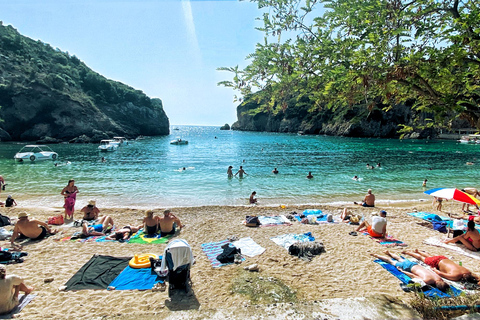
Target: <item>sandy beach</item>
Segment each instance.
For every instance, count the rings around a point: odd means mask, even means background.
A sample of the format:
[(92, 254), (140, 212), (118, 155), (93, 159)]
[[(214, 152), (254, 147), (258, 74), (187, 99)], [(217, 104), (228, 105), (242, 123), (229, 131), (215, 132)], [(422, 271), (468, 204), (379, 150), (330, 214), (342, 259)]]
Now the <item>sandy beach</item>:
[[(290, 226), (249, 228), (241, 224), (246, 215), (285, 215), (293, 211), (300, 212), (313, 206), (265, 207), (258, 205), (233, 207), (213, 206), (178, 208), (172, 210), (186, 226), (175, 237), (187, 240), (193, 250), (196, 262), (191, 271), (193, 286), (193, 295), (172, 299), (168, 298), (168, 292), (140, 291), (123, 291), (89, 290), (62, 292), (58, 290), (95, 254), (123, 257), (152, 252), (161, 255), (167, 244), (158, 245), (119, 243), (82, 243), (70, 241), (61, 242), (56, 240), (72, 234), (79, 228), (59, 226), (60, 233), (42, 241), (26, 245), (23, 250), (29, 253), (24, 262), (7, 266), (7, 272), (23, 276), (28, 285), (34, 285), (37, 296), (18, 316), (23, 319), (54, 318), (104, 318), (129, 319), (135, 317), (177, 319), (235, 319), (256, 318), (274, 319), (357, 318), (363, 313), (354, 311), (356, 302), (368, 309), (369, 300), (375, 304), (397, 306), (405, 319), (416, 316), (401, 304), (408, 303), (414, 294), (402, 292), (398, 280), (372, 261), (371, 253), (382, 253), (386, 249), (365, 235), (349, 236), (355, 227), (344, 223), (312, 225), (306, 225), (295, 222)], [(443, 254), (457, 262), (462, 261), (464, 266), (480, 274), (480, 264), (474, 259), (444, 249), (423, 244), (423, 240), (432, 236), (445, 237), (439, 233), (419, 224), (420, 220), (405, 214), (414, 210), (433, 212), (430, 203), (418, 202), (394, 206), (367, 208), (351, 205), (349, 209), (358, 214), (363, 214), (370, 221), (371, 215), (384, 208), (388, 213), (388, 234), (407, 243), (409, 249), (421, 249), (433, 254)], [(245, 296), (232, 291), (232, 284), (250, 274), (242, 268), (255, 262), (261, 268), (257, 276), (279, 280), (297, 295), (294, 302), (256, 305)], [(248, 257), (242, 264), (213, 268), (200, 248), (202, 243), (222, 240), (234, 235), (239, 238), (250, 237), (266, 250), (263, 254), (252, 258)], [(324, 243), (327, 252), (316, 257), (309, 263), (288, 254), (287, 250), (275, 244), (270, 238), (282, 234), (311, 232), (316, 239)], [(129, 208), (101, 209), (100, 215), (112, 215), (116, 225), (140, 225), (144, 211)], [(14, 218), (22, 211), (27, 211), (34, 218), (45, 220), (50, 216), (63, 212), (62, 208), (2, 208), (0, 213)], [(314, 206), (326, 213), (331, 213), (337, 222), (343, 208), (328, 206)], [(449, 201), (444, 204), (444, 212), (460, 212), (461, 204)], [(398, 253), (405, 248), (395, 247), (388, 250)], [(9, 242), (1, 241), (0, 246), (8, 248)], [(370, 318), (380, 317), (377, 309)], [(45, 283), (46, 278), (54, 278), (53, 282)], [(75, 219), (82, 218), (76, 210)], [(159, 214), (164, 208), (159, 208), (154, 211)]]

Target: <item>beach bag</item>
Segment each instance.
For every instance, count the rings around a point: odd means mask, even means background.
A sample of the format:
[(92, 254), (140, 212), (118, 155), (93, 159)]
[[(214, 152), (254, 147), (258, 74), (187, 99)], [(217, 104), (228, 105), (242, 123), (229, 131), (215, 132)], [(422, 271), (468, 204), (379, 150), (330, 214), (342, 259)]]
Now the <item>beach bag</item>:
[(63, 215), (57, 215), (59, 216), (49, 217), (48, 220), (48, 224), (51, 225), (60, 225), (64, 224), (64, 220)]
[(7, 225), (11, 225), (11, 222), (9, 217), (5, 216), (4, 216), (0, 214), (0, 227), (7, 226)]
[(4, 262), (12, 260), (12, 254), (8, 251), (0, 251), (0, 261)]
[(221, 247), (225, 250), (221, 253), (221, 254), (217, 256), (217, 260), (222, 263), (233, 263), (235, 258), (235, 254), (241, 254), (241, 250), (235, 247), (236, 246), (231, 246), (228, 244)]
[(246, 216), (246, 226), (251, 227), (257, 227), (261, 224), (257, 216)]
[(447, 222), (441, 221), (432, 221), (432, 225), (434, 230), (436, 230), (442, 233), (447, 233)]

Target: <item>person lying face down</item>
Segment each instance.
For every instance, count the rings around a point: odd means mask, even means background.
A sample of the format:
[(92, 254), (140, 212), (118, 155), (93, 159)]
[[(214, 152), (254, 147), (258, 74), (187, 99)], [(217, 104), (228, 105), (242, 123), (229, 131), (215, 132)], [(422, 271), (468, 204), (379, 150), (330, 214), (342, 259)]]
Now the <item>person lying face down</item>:
[(475, 283), (480, 285), (480, 277), (472, 272), (466, 268), (454, 262), (446, 257), (441, 255), (435, 256), (429, 254), (423, 251), (416, 250), (412, 251), (408, 251), (406, 250), (401, 253), (412, 256), (418, 260), (422, 261), (428, 265), (440, 276), (446, 279), (454, 281), (466, 281), (471, 283)]
[(398, 269), (413, 279), (416, 278), (421, 280), (428, 285), (434, 286), (441, 290), (441, 291), (445, 292), (449, 289), (449, 285), (445, 283), (441, 277), (432, 271), (428, 270), (414, 262), (404, 259), (399, 256), (389, 252), (390, 251), (384, 251), (387, 256), (383, 256), (376, 254), (372, 253), (371, 255), (383, 261), (393, 265)]

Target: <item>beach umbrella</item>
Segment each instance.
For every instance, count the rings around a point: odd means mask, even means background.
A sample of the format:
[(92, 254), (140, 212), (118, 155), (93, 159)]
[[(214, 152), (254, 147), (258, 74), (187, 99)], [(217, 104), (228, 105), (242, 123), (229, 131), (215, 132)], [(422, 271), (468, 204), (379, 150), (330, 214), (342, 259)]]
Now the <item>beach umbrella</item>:
[(435, 197), (440, 198), (451, 200), (455, 200), (461, 202), (474, 205), (480, 205), (480, 200), (479, 200), (472, 196), (455, 188), (437, 188), (435, 189), (431, 189), (424, 192), (424, 193)]

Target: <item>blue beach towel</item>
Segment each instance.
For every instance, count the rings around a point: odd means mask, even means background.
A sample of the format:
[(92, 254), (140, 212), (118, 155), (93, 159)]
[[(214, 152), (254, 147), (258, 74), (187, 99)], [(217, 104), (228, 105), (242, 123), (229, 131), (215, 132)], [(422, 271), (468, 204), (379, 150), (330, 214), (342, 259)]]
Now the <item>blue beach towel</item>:
[[(394, 266), (379, 259), (374, 260), (374, 262), (379, 264), (385, 269), (400, 280), (402, 283), (407, 284), (411, 282), (411, 278), (399, 270)], [(450, 298), (453, 296), (459, 296), (462, 292), (462, 291), (452, 286), (450, 286), (452, 295), (443, 292), (437, 288), (433, 287), (423, 292), (426, 297), (433, 298)]]
[(157, 274), (152, 272), (150, 268), (143, 268), (137, 269), (127, 266), (109, 285), (109, 287), (113, 287), (117, 290), (148, 290), (153, 288), (155, 284), (159, 282), (164, 282), (159, 279), (158, 278)]

